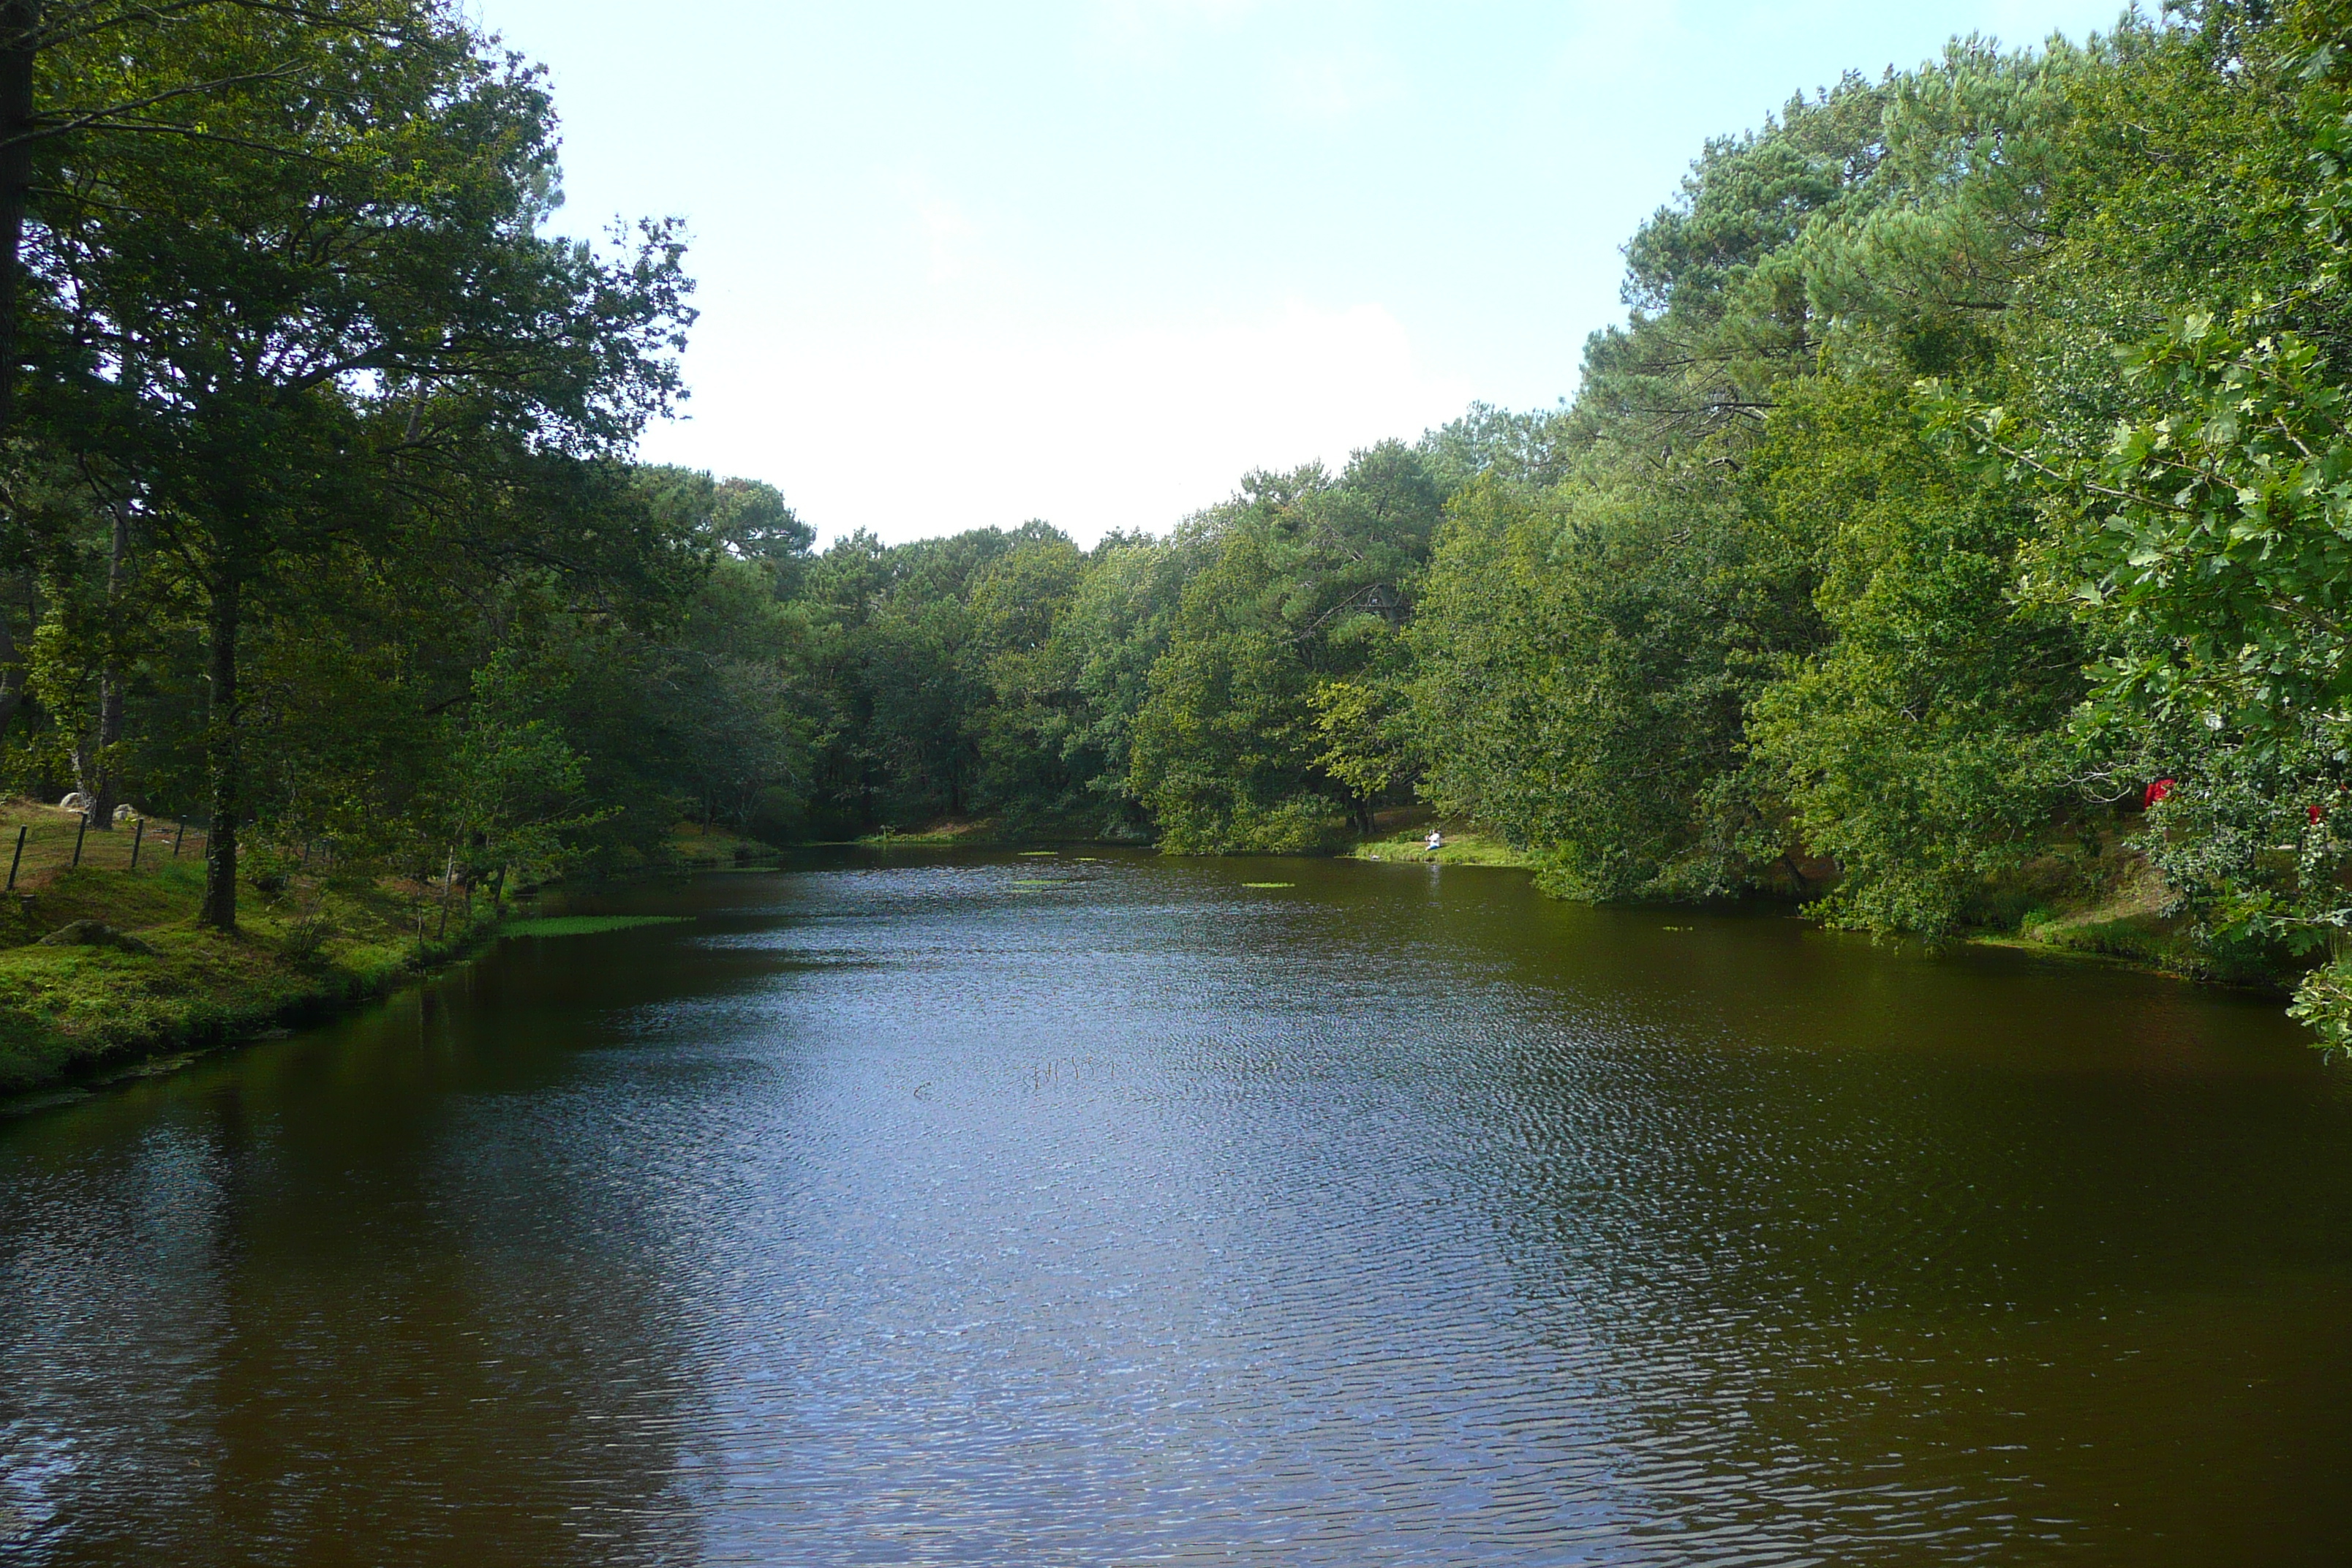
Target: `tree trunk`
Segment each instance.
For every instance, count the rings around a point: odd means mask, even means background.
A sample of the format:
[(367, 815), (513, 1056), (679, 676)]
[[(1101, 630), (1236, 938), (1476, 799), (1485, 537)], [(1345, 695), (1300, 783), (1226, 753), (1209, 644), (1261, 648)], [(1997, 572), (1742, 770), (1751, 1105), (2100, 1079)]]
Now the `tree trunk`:
[[(20, 648), (14, 634), (13, 605), (0, 601), (0, 735), (4, 735), (23, 705), (27, 691), (27, 673)], [(30, 605), (34, 619), (37, 618), (37, 601)]]
[(236, 836), (242, 803), (241, 755), (239, 752), (236, 645), (239, 624), (239, 584), (233, 569), (221, 568), (211, 595), (208, 705), (205, 745), (213, 810), (205, 855), (205, 884), (199, 922), (224, 932), (236, 929)]
[(105, 641), (100, 654), (97, 742), (90, 786), (92, 827), (111, 832), (119, 795), (120, 777), (116, 758), (123, 730), (124, 683), (118, 649), (121, 641), (120, 604), (127, 565), (130, 531), (127, 519), (118, 509), (114, 515), (106, 594), (103, 635)]
[(0, 438), (13, 431), (19, 349), (21, 251), (29, 203), (32, 166), (31, 130), (35, 110), (35, 72), (41, 13), (40, 0), (0, 0)]

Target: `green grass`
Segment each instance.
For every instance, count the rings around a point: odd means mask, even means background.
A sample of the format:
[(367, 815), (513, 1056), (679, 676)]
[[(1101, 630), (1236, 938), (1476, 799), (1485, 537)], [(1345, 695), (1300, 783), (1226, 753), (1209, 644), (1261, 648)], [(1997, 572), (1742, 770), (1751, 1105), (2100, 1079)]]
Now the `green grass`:
[(1433, 855), (1425, 847), (1426, 828), (1417, 828), (1381, 839), (1366, 840), (1347, 852), (1346, 858), (1383, 861), (1412, 861), (1454, 865), (1476, 865), (1536, 869), (1539, 862), (1529, 853), (1513, 848), (1500, 840), (1472, 831), (1444, 829), (1443, 847)]
[[(241, 888), (241, 931), (233, 936), (197, 928), (193, 920), (201, 895), (202, 868), (185, 860), (136, 872), (82, 868), (56, 874), (28, 896), (0, 900), (0, 1095), (32, 1090), (113, 1062), (161, 1051), (204, 1047), (277, 1025), (315, 1016), (385, 990), (407, 975), (460, 952), (490, 929), (488, 918), (469, 922), (460, 906), (443, 929), (438, 907), (401, 888), (333, 878), (304, 879), (273, 895)], [(155, 950), (152, 956), (111, 948), (38, 946), (38, 938), (80, 918), (134, 931)]]
[[(0, 866), (14, 861), (18, 873), (14, 891), (38, 890), (68, 869), (127, 871), (134, 847), (139, 854), (141, 874), (155, 872), (173, 860), (173, 843), (181, 825), (167, 819), (148, 819), (142, 828), (131, 823), (120, 824), (110, 831), (92, 828), (83, 834), (78, 814), (27, 800), (0, 800)], [(201, 831), (188, 831), (180, 846), (180, 860), (201, 864), (205, 838)], [(21, 857), (17, 852), (18, 828), (26, 829)], [(82, 848), (79, 867), (73, 866), (77, 840)]]
[(973, 847), (994, 843), (997, 824), (991, 818), (970, 821), (950, 821), (936, 823), (919, 831), (908, 832), (887, 829), (855, 839), (855, 845), (868, 847), (932, 847), (963, 846)]
[(503, 937), (551, 938), (596, 934), (653, 925), (690, 923), (690, 916), (623, 915), (593, 916), (582, 915), (509, 919), (497, 926), (497, 934)]
[(730, 833), (723, 829), (688, 823), (676, 826), (666, 847), (667, 862), (675, 867), (694, 869), (725, 868), (751, 862), (772, 860), (778, 852), (772, 846)]
[(2256, 976), (2235, 972), (2200, 949), (2182, 928), (2185, 922), (2164, 912), (2170, 900), (2150, 870), (2089, 901), (2054, 910), (2039, 908), (2025, 915), (2014, 935), (1994, 931), (1974, 939), (1984, 945), (2037, 949), (2114, 961), (2178, 975), (2242, 983)]

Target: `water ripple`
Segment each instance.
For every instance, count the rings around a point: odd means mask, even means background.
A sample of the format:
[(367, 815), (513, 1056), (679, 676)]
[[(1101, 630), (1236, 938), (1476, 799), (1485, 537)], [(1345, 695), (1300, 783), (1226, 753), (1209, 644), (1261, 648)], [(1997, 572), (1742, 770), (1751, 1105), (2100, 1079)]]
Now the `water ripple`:
[(2352, 1557), (2352, 1377), (2338, 1349), (2352, 1270), (2352, 1100), (2267, 1014), (2125, 975), (1921, 961), (1761, 919), (1591, 914), (1543, 903), (1507, 874), (1379, 867), (1248, 868), (1111, 858), (1081, 867), (977, 858), (724, 879), (676, 895), (699, 922), (523, 949), (371, 1016), (0, 1130), (0, 1563), (1296, 1564), (2293, 1563)]

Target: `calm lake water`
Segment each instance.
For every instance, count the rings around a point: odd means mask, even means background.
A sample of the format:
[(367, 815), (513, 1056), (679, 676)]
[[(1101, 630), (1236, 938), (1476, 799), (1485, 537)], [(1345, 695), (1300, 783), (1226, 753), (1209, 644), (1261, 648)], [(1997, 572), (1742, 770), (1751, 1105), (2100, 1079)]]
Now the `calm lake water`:
[(1396, 865), (898, 856), (710, 879), (635, 900), (693, 923), (527, 942), (361, 1017), (0, 1125), (0, 1564), (2115, 1564), (2140, 1568), (2352, 1563), (2352, 1070), (2326, 1066), (2266, 1002), (2003, 953), (1931, 960), (1760, 915), (1580, 910), (1543, 900), (1514, 872)]

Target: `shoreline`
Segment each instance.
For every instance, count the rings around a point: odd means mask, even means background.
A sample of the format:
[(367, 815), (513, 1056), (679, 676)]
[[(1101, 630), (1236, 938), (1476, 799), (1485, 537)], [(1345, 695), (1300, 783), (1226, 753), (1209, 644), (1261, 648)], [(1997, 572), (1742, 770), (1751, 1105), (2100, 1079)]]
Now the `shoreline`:
[[(128, 1081), (161, 1075), (236, 1047), (332, 1020), (466, 963), (496, 942), (505, 925), (538, 911), (538, 895), (480, 916), (461, 915), (432, 939), (420, 934), (429, 893), (412, 887), (320, 878), (267, 891), (248, 887), (238, 934), (226, 936), (193, 926), (202, 868), (184, 861), (141, 873), (73, 868), (0, 903), (0, 1119), (21, 1114)], [(682, 824), (669, 842), (670, 858), (602, 882), (601, 886), (771, 867), (775, 847)], [(54, 947), (40, 939), (78, 920), (101, 921), (112, 932), (105, 943)], [(556, 897), (593, 889), (545, 889)]]
[[(295, 954), (266, 909), (232, 938), (183, 925), (131, 931), (145, 952), (108, 946), (48, 946), (36, 941), (0, 950), (0, 1120), (73, 1102), (121, 1084), (168, 1074), (225, 1051), (332, 1020), (453, 970), (495, 944), (523, 910), (513, 905), (496, 915), (463, 920), (444, 936), (430, 940), (380, 930), (330, 945), (339, 952)], [(2234, 981), (2189, 972), (2138, 957), (2009, 931), (1960, 936), (1951, 945), (2117, 969), (2185, 984), (2282, 998), (2292, 989), (2278, 983)], [(1417, 840), (1368, 841), (1333, 858), (1373, 864), (1435, 864), (1536, 872), (1535, 860), (1467, 832), (1431, 856)], [(774, 859), (750, 865), (730, 857), (689, 858), (618, 882), (781, 868)], [(66, 912), (113, 903), (87, 884), (110, 877), (98, 872), (75, 886), (43, 889)], [(412, 911), (415, 903), (379, 891), (345, 901), (378, 918)], [(861, 844), (855, 847), (1004, 847), (1001, 845), (916, 845), (901, 837), (897, 846)], [(9, 912), (22, 920), (32, 902)]]
[[(26, 1005), (9, 960), (24, 949), (0, 952), (0, 986), (13, 992), (0, 1006), (0, 1120), (79, 1100), (115, 1085), (170, 1073), (222, 1052), (324, 1023), (389, 997), (467, 963), (496, 941), (503, 921), (484, 918), (375, 963), (296, 967), (248, 932), (229, 939), (208, 932), (145, 931), (139, 935), (157, 949), (153, 957), (102, 949), (61, 949), (86, 978), (91, 970), (107, 997), (131, 985), (142, 989), (122, 1020), (90, 1016), (89, 1006)], [(161, 993), (151, 983), (193, 977), (196, 983)]]
[[(1954, 937), (1952, 946), (2012, 952), (2121, 970), (2192, 985), (2284, 999), (2293, 994), (2293, 983), (2274, 978), (2232, 979), (2207, 973), (2153, 957), (2074, 942), (2044, 940), (2022, 931), (2002, 931), (1986, 930)], [(1333, 858), (1370, 863), (1459, 865), (1540, 873), (1540, 860), (1472, 829), (1445, 829), (1446, 842), (1434, 855), (1426, 850), (1417, 827), (1381, 839), (1361, 841)], [(2100, 921), (2094, 912), (2079, 912), (2072, 918), (2044, 922), (2039, 929), (2062, 931), (2107, 926), (2132, 926), (2131, 935), (2140, 935), (2133, 918), (2145, 911), (2126, 908), (2111, 921)], [(1664, 904), (1661, 908), (1708, 907)]]

